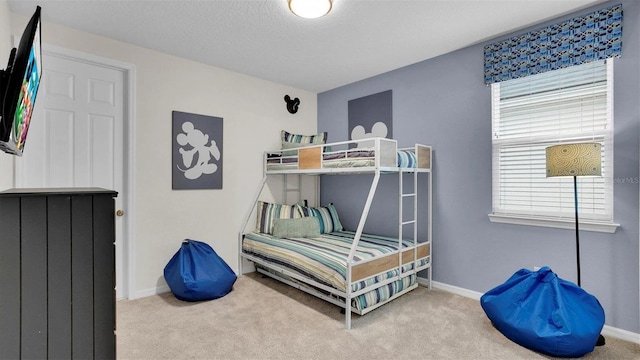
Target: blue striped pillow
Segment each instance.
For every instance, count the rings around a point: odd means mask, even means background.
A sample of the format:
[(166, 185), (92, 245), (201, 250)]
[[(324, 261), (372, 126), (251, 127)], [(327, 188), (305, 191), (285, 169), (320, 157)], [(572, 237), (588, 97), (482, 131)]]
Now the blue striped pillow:
[(277, 219), (286, 219), (299, 218), (303, 217), (301, 210), (301, 206), (297, 205), (285, 205), (258, 201), (257, 208), (257, 217), (256, 230), (263, 233), (273, 234), (274, 220)]
[(329, 205), (317, 208), (311, 207), (300, 207), (303, 216), (312, 216), (317, 218), (319, 222), (320, 228), (320, 233), (330, 233), (336, 231), (340, 231), (344, 229), (339, 219), (335, 206), (331, 203)]
[(398, 151), (397, 153), (398, 167), (405, 168), (415, 168), (416, 166), (416, 158), (415, 153), (414, 153), (410, 151)]

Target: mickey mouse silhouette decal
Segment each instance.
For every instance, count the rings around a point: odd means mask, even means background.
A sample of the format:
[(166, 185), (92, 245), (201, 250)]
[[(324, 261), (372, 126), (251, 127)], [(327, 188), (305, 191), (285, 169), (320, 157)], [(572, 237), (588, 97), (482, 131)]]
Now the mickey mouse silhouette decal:
[(285, 95), (284, 99), (287, 104), (287, 110), (292, 114), (293, 114), (297, 113), (299, 105), (300, 105), (300, 99), (296, 97), (297, 98), (291, 99), (290, 95)]
[[(364, 139), (374, 137), (386, 137), (388, 133), (387, 125), (382, 122), (377, 122), (371, 127), (371, 132), (367, 133), (364, 126), (358, 125), (353, 128), (351, 132), (351, 140), (357, 140)], [(363, 148), (370, 147), (374, 146), (374, 141), (363, 141), (358, 143), (357, 148)]]
[[(185, 133), (179, 133), (176, 137), (177, 143), (183, 147), (177, 149), (182, 156), (183, 164), (188, 169), (183, 169), (176, 165), (184, 174), (184, 177), (191, 180), (197, 179), (204, 174), (214, 174), (218, 169), (217, 164), (211, 163), (212, 157), (216, 160), (220, 160), (220, 152), (214, 139), (209, 142), (209, 135), (202, 132), (194, 127), (193, 123), (187, 121), (182, 124), (182, 129)], [(194, 156), (196, 159), (194, 163)]]

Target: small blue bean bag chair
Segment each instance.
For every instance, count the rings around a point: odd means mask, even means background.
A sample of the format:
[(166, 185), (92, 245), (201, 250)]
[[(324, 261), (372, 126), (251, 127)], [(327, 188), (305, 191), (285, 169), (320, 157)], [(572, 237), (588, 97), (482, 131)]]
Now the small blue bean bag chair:
[(231, 291), (237, 276), (224, 260), (218, 256), (214, 250), (207, 244), (202, 242), (187, 239), (182, 242), (181, 248), (177, 251), (164, 268), (164, 277), (172, 292), (176, 298), (186, 301), (198, 301), (215, 299), (225, 296)]
[(513, 274), (506, 282), (490, 290), (481, 297), (481, 306), (496, 328), (511, 340), (534, 351), (557, 357), (580, 357), (594, 350), (605, 321), (604, 311), (597, 299), (573, 283), (559, 278), (549, 267), (544, 267), (536, 271), (522, 269)]

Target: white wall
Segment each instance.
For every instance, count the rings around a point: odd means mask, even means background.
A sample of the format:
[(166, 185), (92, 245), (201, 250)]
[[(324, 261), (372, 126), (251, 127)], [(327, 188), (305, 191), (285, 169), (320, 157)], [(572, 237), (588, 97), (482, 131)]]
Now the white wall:
[[(8, 4), (5, 0), (0, 0), (0, 69), (5, 69), (7, 64), (8, 58), (12, 45), (10, 15)], [(0, 191), (13, 187), (13, 156), (4, 153), (0, 151)]]
[[(185, 238), (208, 242), (232, 268), (237, 269), (238, 249), (237, 239), (242, 220), (251, 205), (252, 198), (262, 177), (262, 151), (279, 148), (280, 130), (312, 134), (317, 129), (317, 109), (316, 94), (180, 58), (45, 22), (42, 28), (43, 43), (66, 48), (135, 65), (135, 134), (135, 232), (131, 238), (134, 250), (132, 287), (130, 297), (146, 295), (166, 286), (163, 277), (163, 268)], [(173, 191), (171, 181), (171, 115), (173, 110), (222, 117), (224, 130), (223, 190), (189, 190)], [(288, 113), (283, 99), (285, 94), (301, 98), (301, 107), (295, 116)], [(12, 14), (14, 33), (20, 33), (28, 18)]]
[(10, 43), (11, 38), (10, 25), (10, 12), (8, 6), (7, 0), (0, 0), (0, 64), (0, 68), (4, 69), (6, 64), (5, 62), (8, 60), (8, 55), (11, 48)]

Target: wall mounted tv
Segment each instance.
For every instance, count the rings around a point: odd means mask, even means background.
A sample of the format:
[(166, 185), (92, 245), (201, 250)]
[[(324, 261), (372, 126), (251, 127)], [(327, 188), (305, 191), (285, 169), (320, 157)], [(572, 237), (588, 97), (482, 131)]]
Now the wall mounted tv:
[(7, 153), (22, 156), (28, 131), (42, 74), (41, 39), (41, 20), (40, 15), (41, 9), (39, 5), (28, 23), (21, 37), (18, 47), (11, 50), (6, 70), (0, 70), (0, 149)]

